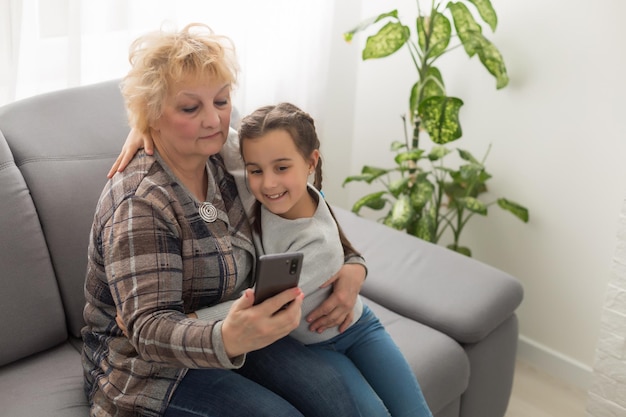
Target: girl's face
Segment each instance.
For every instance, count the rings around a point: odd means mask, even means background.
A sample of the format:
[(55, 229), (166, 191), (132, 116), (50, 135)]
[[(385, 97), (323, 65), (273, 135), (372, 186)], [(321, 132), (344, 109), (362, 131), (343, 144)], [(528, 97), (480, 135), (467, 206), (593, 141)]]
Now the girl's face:
[(261, 137), (252, 139), (247, 138), (242, 141), (242, 152), (245, 163), (249, 188), (257, 200), (273, 213), (288, 219), (294, 219), (313, 216), (316, 205), (307, 190), (307, 178), (314, 170), (319, 157), (319, 153), (317, 149), (306, 159), (300, 154), (290, 134), (286, 130), (279, 129), (270, 131)]
[(226, 83), (216, 83), (211, 80), (203, 80), (190, 77), (173, 85), (163, 104), (161, 116), (152, 125), (152, 135), (156, 146), (160, 153), (172, 163), (184, 166), (197, 161), (205, 163), (208, 156), (216, 154), (221, 150), (227, 138), (228, 134), (232, 107), (230, 99), (230, 85)]

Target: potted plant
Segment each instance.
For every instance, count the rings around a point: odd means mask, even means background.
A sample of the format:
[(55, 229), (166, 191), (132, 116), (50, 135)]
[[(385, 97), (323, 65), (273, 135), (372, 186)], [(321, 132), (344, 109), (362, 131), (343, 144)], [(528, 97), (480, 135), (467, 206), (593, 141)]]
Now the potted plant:
[[(463, 100), (447, 95), (442, 74), (435, 64), (439, 58), (461, 46), (470, 57), (477, 56), (484, 67), (495, 77), (497, 90), (506, 87), (509, 80), (503, 58), (496, 46), (483, 35), (482, 27), (467, 6), (472, 7), (493, 32), (497, 25), (497, 16), (489, 0), (464, 0), (441, 3), (433, 0), (428, 10), (422, 10), (417, 0), (418, 14), (412, 29), (402, 22), (396, 10), (368, 19), (344, 34), (345, 41), (350, 42), (356, 33), (369, 29), (380, 22), (387, 22), (376, 33), (368, 37), (362, 52), (362, 60), (382, 58), (393, 54), (406, 46), (416, 71), (417, 80), (411, 89), (408, 102), (408, 117), (402, 116), (404, 128), (404, 140), (391, 142), (395, 165), (392, 169), (364, 165), (360, 175), (350, 176), (345, 179), (343, 185), (356, 181), (383, 183), (384, 190), (371, 193), (359, 199), (353, 206), (352, 211), (358, 214), (363, 207), (379, 210), (389, 209), (381, 220), (384, 224), (437, 244), (447, 230), (452, 232), (453, 242), (446, 247), (471, 257), (471, 250), (459, 244), (461, 232), (469, 220), (476, 214), (487, 216), (489, 206), (496, 205), (510, 212), (523, 221), (528, 222), (528, 209), (504, 197), (485, 203), (479, 199), (487, 191), (486, 182), (491, 176), (485, 169), (485, 161), (489, 151), (479, 160), (465, 150), (456, 149), (463, 163), (453, 169), (442, 164), (446, 156), (453, 151), (443, 145), (462, 137), (459, 113)], [(420, 137), (425, 131), (435, 145), (427, 152), (420, 147)]]

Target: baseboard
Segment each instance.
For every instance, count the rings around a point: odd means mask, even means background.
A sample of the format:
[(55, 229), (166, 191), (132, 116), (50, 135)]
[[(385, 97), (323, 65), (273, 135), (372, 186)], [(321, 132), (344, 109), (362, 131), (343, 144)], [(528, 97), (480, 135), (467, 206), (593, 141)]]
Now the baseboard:
[(583, 390), (587, 391), (590, 385), (592, 373), (592, 368), (584, 364), (530, 339), (520, 335), (518, 342), (518, 348), (517, 357), (540, 370), (569, 383)]

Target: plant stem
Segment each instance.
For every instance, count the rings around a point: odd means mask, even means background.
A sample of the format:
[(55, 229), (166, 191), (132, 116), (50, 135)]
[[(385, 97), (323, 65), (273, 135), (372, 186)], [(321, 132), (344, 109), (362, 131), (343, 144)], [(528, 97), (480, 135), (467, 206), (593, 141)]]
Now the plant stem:
[(492, 145), (492, 143), (491, 142), (488, 146), (487, 151), (485, 153), (481, 162), (482, 165), (484, 166), (486, 160), (490, 152)]

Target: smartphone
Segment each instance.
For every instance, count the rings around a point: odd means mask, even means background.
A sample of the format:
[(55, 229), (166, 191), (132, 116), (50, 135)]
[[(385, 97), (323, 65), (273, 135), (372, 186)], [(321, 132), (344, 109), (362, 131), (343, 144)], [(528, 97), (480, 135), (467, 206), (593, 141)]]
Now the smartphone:
[(291, 253), (285, 253), (261, 255), (257, 260), (255, 277), (255, 305), (287, 289), (297, 287), (302, 267), (303, 253), (299, 252), (293, 252)]

